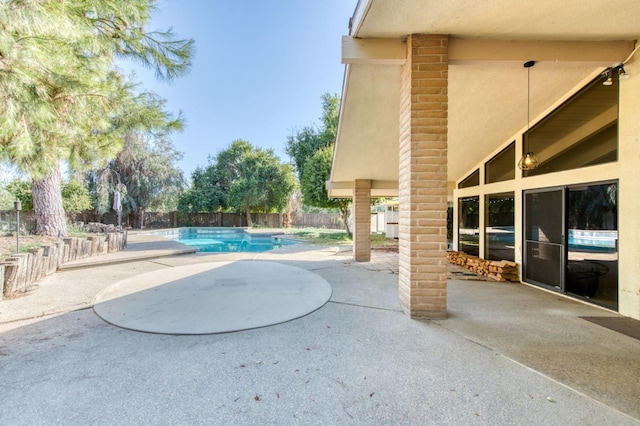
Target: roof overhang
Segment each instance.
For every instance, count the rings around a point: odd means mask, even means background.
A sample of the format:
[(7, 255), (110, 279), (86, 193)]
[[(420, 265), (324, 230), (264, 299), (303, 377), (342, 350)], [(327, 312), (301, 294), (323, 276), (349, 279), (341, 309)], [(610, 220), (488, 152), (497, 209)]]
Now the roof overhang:
[(481, 3), (471, 0), (454, 0), (443, 2), (412, 0), (361, 0), (352, 19), (352, 35), (343, 38), (343, 62), (346, 66), (342, 95), (340, 117), (331, 176), (327, 186), (331, 197), (350, 197), (355, 179), (372, 180), (372, 188), (379, 188), (374, 196), (397, 196), (400, 83), (400, 72), (407, 55), (405, 39), (408, 34), (449, 34), (448, 131), (448, 178), (451, 187), (475, 165), (494, 152), (527, 125), (527, 71), (522, 64), (529, 60), (537, 60), (531, 72), (530, 117), (534, 119), (597, 70), (623, 62), (633, 50), (640, 31), (640, 1), (624, 1), (616, 6), (591, 0), (542, 0), (535, 2), (496, 0)]

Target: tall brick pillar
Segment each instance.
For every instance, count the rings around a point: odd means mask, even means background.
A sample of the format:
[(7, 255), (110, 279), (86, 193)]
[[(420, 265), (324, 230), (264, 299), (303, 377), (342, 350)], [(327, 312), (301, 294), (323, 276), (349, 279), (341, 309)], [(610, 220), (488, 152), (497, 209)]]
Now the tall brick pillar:
[(446, 236), (447, 189), (448, 45), (448, 35), (410, 35), (407, 41), (408, 53), (401, 77), (399, 165), (399, 292), (402, 309), (412, 318), (446, 318), (447, 291), (446, 286), (447, 273)]
[(371, 180), (356, 180), (354, 184), (353, 209), (354, 224), (353, 235), (353, 254), (355, 262), (366, 262), (370, 261), (371, 255), (371, 200)]

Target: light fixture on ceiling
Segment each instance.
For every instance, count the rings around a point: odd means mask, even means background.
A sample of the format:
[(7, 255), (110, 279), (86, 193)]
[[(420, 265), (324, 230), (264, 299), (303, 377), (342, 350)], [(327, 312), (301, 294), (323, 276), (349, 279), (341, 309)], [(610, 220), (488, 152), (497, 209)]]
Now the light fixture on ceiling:
[(614, 65), (608, 68), (601, 73), (603, 80), (602, 85), (609, 86), (613, 85), (613, 81), (614, 71), (617, 71), (619, 80), (625, 80), (629, 78), (629, 75), (624, 68), (624, 63), (619, 63), (621, 64)]
[(612, 69), (610, 67), (601, 74), (603, 76), (604, 80), (602, 84), (606, 86), (610, 86), (613, 84), (612, 77)]
[(621, 65), (617, 67), (618, 71), (619, 80), (625, 80), (629, 78), (629, 74), (627, 74), (623, 66), (624, 65)]
[[(518, 163), (518, 167), (522, 170), (532, 170), (538, 167), (540, 163), (536, 157), (533, 152), (526, 152), (521, 158)], [(534, 60), (524, 63), (524, 67), (527, 68), (528, 77), (527, 90), (527, 131), (526, 135), (529, 131), (530, 115), (530, 70), (535, 64)], [(523, 136), (523, 142), (524, 140), (524, 134)]]
[(613, 76), (613, 71), (617, 70), (619, 80), (627, 80), (630, 76), (624, 68), (624, 65), (628, 63), (635, 54), (640, 48), (640, 43), (636, 42), (636, 46), (633, 50), (625, 60), (610, 67), (603, 71), (601, 75), (603, 78), (603, 85), (609, 86), (613, 84), (612, 78)]

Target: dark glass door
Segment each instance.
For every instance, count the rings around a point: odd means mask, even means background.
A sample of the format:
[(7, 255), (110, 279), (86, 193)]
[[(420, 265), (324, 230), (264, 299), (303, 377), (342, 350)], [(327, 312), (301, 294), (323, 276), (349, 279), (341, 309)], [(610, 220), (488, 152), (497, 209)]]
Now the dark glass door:
[(618, 236), (617, 213), (617, 182), (577, 185), (524, 192), (524, 231), (523, 280), (532, 283), (575, 296), (612, 309), (618, 310)]
[(566, 292), (604, 306), (618, 310), (618, 260), (617, 193), (617, 182), (568, 187), (567, 212), (568, 241), (566, 279)]
[(524, 220), (524, 260), (523, 277), (526, 282), (530, 282), (564, 292), (565, 243), (564, 232), (565, 227), (564, 198), (564, 189), (560, 188), (530, 191), (525, 191), (524, 196)]

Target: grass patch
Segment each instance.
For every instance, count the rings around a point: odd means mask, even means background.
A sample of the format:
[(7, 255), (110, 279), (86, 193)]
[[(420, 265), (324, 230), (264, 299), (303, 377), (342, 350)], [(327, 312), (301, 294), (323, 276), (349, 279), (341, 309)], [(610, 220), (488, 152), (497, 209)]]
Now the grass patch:
[[(352, 244), (352, 238), (347, 236), (346, 231), (340, 230), (309, 228), (305, 228), (303, 229), (292, 229), (287, 231), (287, 234), (311, 244)], [(397, 246), (397, 240), (389, 240), (384, 233), (373, 233), (371, 236), (371, 247), (390, 247)]]
[[(26, 253), (30, 251), (28, 250), (36, 249), (40, 248), (42, 244), (40, 242), (36, 242), (24, 243), (20, 242), (20, 252), (18, 253)], [(16, 250), (15, 244), (15, 240), (13, 241), (14, 245), (14, 246), (9, 249), (7, 249), (7, 253), (3, 253), (3, 257), (8, 257), (12, 256), (17, 253)]]
[(374, 247), (382, 246), (386, 246), (388, 242), (384, 233), (373, 233), (375, 234), (371, 234), (371, 246)]
[(85, 227), (77, 225), (78, 224), (72, 223), (74, 224), (70, 223), (67, 226), (67, 231), (70, 237), (85, 237), (89, 235)]
[(340, 230), (323, 229), (313, 228), (304, 228), (302, 229), (292, 229), (287, 231), (287, 234), (311, 244), (348, 244), (352, 243), (352, 238), (347, 236), (346, 231)]

